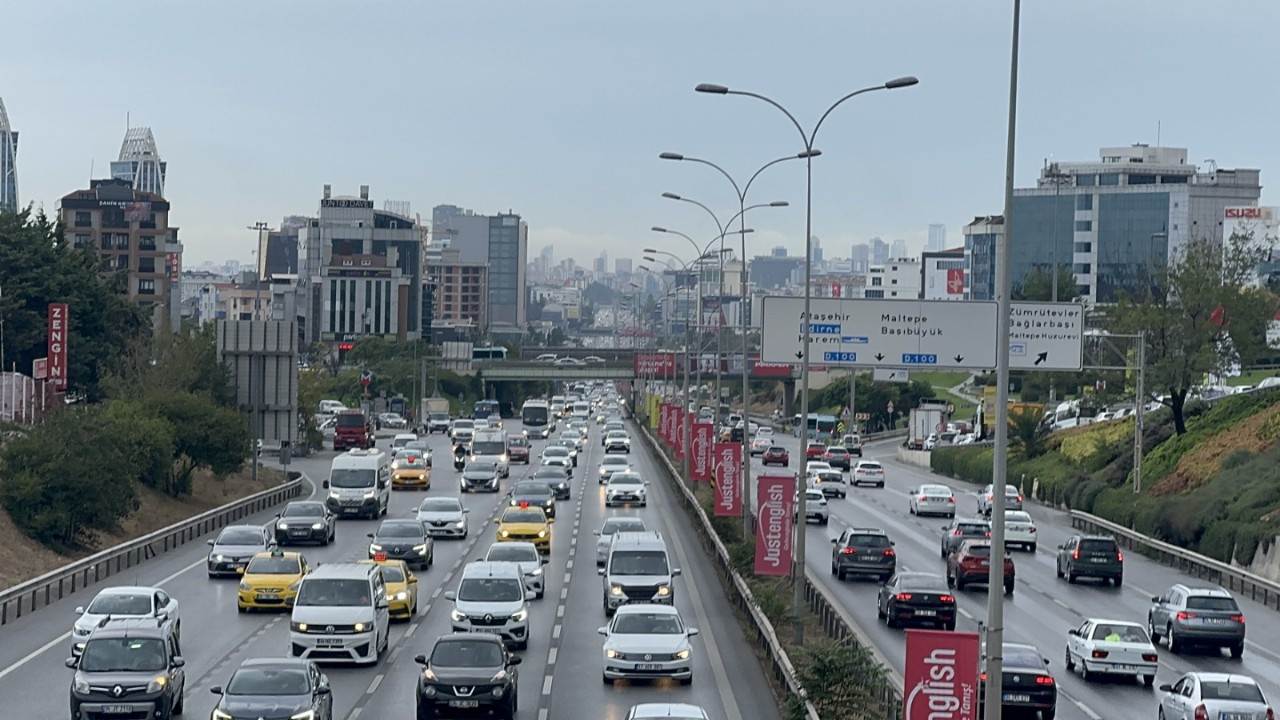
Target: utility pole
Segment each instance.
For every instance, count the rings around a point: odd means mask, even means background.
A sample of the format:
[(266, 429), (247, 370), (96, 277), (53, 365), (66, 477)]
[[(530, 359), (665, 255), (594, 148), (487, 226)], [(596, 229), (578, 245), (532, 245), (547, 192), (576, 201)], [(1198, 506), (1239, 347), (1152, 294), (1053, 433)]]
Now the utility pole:
[(1140, 494), (1142, 486), (1142, 463), (1144, 448), (1145, 373), (1145, 331), (1139, 331), (1137, 338), (1137, 366), (1135, 394), (1134, 473), (1134, 494)]

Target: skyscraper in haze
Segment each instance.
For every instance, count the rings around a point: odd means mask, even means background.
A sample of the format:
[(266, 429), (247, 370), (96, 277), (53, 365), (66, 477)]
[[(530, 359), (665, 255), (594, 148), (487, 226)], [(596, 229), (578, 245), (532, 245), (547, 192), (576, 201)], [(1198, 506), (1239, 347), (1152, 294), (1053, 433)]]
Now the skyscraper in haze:
[(887, 262), (890, 254), (890, 245), (878, 237), (872, 237), (869, 242), (871, 253), (870, 263), (879, 265)]
[(946, 241), (946, 226), (942, 224), (930, 224), (928, 228), (928, 237), (927, 250), (931, 252), (937, 252), (945, 249)]
[(850, 255), (851, 261), (851, 272), (856, 273), (866, 273), (869, 269), (871, 253), (870, 245), (866, 243), (857, 243), (852, 246)]
[(823, 262), (823, 254), (819, 238), (816, 236), (811, 236), (810, 241), (812, 252), (812, 260), (814, 265), (820, 266)]
[(128, 128), (120, 150), (119, 159), (110, 163), (110, 171), (113, 178), (131, 182), (135, 190), (153, 193), (164, 198), (167, 165), (159, 156), (155, 140), (150, 127)]
[(909, 257), (908, 247), (904, 239), (895, 239), (892, 243), (890, 251), (891, 259), (899, 259)]
[(11, 129), (2, 98), (0, 98), (0, 210), (16, 211), (18, 207), (16, 157), (17, 152), (18, 132)]

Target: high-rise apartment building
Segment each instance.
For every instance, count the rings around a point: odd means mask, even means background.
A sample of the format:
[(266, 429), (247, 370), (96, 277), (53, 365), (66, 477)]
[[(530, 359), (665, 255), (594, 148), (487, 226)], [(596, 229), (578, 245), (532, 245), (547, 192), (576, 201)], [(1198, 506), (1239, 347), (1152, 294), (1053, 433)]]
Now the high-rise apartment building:
[(432, 291), (432, 331), (450, 329), (481, 330), (487, 326), (487, 263), (476, 261), (465, 261), (461, 259), (461, 251), (457, 249), (447, 249), (442, 252), (439, 260), (429, 264), (427, 268), (427, 279)]
[(18, 141), (18, 132), (11, 128), (2, 97), (0, 100), (0, 210), (7, 210), (15, 213), (18, 208), (18, 192), (16, 160)]
[(616, 258), (614, 264), (615, 266), (614, 273), (621, 277), (629, 276), (633, 271), (633, 260), (630, 258)]
[(154, 329), (167, 327), (176, 330), (180, 324), (180, 288), (182, 247), (177, 238), (178, 228), (169, 224), (170, 204), (159, 195), (134, 189), (128, 181), (114, 179), (92, 180), (89, 189), (77, 191), (63, 197), (59, 203), (59, 216), (66, 228), (67, 240), (77, 247), (92, 247), (97, 251), (102, 275), (117, 275), (125, 281), (129, 298), (150, 312)]
[(152, 131), (149, 127), (128, 128), (117, 160), (110, 163), (110, 173), (113, 178), (130, 182), (136, 190), (152, 193), (164, 197), (167, 168), (167, 163), (161, 160)]
[(855, 273), (866, 273), (869, 269), (871, 258), (871, 249), (869, 244), (865, 243), (858, 243), (851, 246), (850, 263), (850, 272)]
[(930, 252), (940, 252), (946, 249), (946, 226), (943, 224), (930, 224), (928, 227), (928, 238), (926, 250)]
[(905, 240), (899, 239), (895, 239), (890, 246), (890, 259), (897, 259), (910, 257), (909, 251)]
[(602, 251), (600, 255), (593, 261), (593, 272), (598, 276), (602, 276), (608, 273), (608, 258), (607, 251)]
[(485, 262), (488, 267), (487, 287), (488, 305), (486, 315), (489, 332), (523, 333), (526, 323), (526, 286), (528, 228), (519, 215), (509, 211), (492, 216), (479, 215), (455, 206), (437, 206), (433, 211), (434, 231), (451, 233), (451, 247), (460, 250), (460, 260), (471, 262)]
[(998, 238), (1004, 234), (1004, 215), (976, 216), (972, 222), (964, 226), (964, 300), (995, 300), (995, 254)]
[(816, 267), (820, 267), (823, 262), (823, 253), (820, 241), (817, 236), (812, 236), (810, 239), (811, 254), (812, 262)]

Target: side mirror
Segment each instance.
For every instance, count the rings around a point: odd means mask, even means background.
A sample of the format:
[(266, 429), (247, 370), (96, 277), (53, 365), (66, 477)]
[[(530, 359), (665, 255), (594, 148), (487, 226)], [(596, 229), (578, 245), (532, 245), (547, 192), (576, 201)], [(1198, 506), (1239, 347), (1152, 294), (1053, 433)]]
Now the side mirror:
[(210, 693), (217, 695), (223, 695), (223, 688), (220, 686), (214, 686), (210, 688)]
[(78, 661), (76, 657), (71, 657), (65, 659), (64, 663), (67, 668), (73, 669), (77, 667)]
[(522, 663), (522, 657), (518, 656), (513, 656), (509, 658), (508, 665), (515, 666), (513, 665), (518, 665)]
[(171, 658), (170, 667), (175, 668), (180, 668), (185, 666), (185, 661), (183, 657), (179, 656), (175, 656)]
[(533, 601), (536, 597), (536, 593), (530, 591), (526, 591), (524, 596), (526, 601)]
[(691, 637), (695, 636), (700, 634), (700, 630), (696, 628), (687, 628), (687, 635)]
[(206, 544), (211, 547), (215, 545), (215, 541), (214, 539), (210, 539), (206, 541)]
[(462, 512), (465, 514), (469, 513), (471, 509), (467, 508), (463, 508)]
[(645, 480), (644, 483), (645, 486), (649, 486), (651, 481)]
[(1159, 685), (1158, 689), (1165, 692), (1173, 692), (1173, 686), (1167, 683)]
[(274, 518), (279, 519), (281, 518), (281, 513), (276, 513), (274, 516)]
[(456, 601), (457, 597), (457, 593), (451, 590), (445, 592), (444, 595), (446, 599), (452, 601)]
[(331, 688), (326, 682), (322, 682), (322, 683), (318, 685), (316, 690), (318, 695), (327, 695), (331, 694)]
[(1150, 598), (1152, 602), (1156, 603), (1160, 602), (1160, 598), (1158, 596), (1154, 596)]
[(385, 609), (389, 607), (388, 601), (384, 599), (379, 599), (375, 604), (375, 609), (382, 610), (380, 609)]
[(548, 564), (549, 560), (549, 558), (545, 557), (540, 557), (540, 562), (543, 566), (544, 565)]
[(830, 542), (833, 544), (833, 545), (838, 543), (838, 538), (831, 538)]
[(1079, 636), (1079, 631), (1076, 629), (1071, 629), (1069, 630), (1068, 631), (1068, 635), (1073, 636)]
[(597, 633), (603, 636), (607, 636), (608, 632), (608, 626), (601, 626), (597, 628)]
[(375, 534), (373, 533), (367, 533), (366, 536), (367, 537), (371, 539), (375, 537)]
[(419, 654), (414, 657), (414, 662), (421, 665), (427, 665), (427, 659), (425, 655)]
[(1050, 662), (1048, 658), (1042, 658), (1044, 664), (1047, 668), (1050, 664)]
[(597, 530), (595, 531), (593, 531), (593, 535), (597, 536), (598, 538), (601, 534), (601, 531)]
[(1059, 550), (1063, 550), (1066, 548), (1065, 544), (1061, 544), (1057, 546), (1058, 551)]
[(605, 568), (601, 567), (602, 568), (597, 568), (597, 571), (598, 575), (603, 576), (605, 575)]
[(76, 607), (74, 612), (77, 614), (84, 614), (85, 610), (86, 609), (82, 606), (77, 606), (79, 607)]
[(890, 543), (891, 547), (892, 547), (896, 546), (896, 542), (894, 541), (890, 541)]
[(671, 574), (674, 578), (674, 576), (679, 576), (683, 573), (682, 572), (681, 568), (674, 568), (671, 570)]
[(555, 517), (547, 518), (547, 522), (550, 524), (554, 524), (556, 519)]
[(498, 525), (502, 524), (501, 523), (501, 519), (497, 518), (496, 517), (493, 521), (493, 524)]
[(408, 579), (408, 583), (416, 585), (418, 582), (418, 577), (415, 575), (410, 575)]
[(322, 488), (324, 489), (328, 489), (330, 488), (330, 484), (328, 480), (324, 480), (322, 483)]

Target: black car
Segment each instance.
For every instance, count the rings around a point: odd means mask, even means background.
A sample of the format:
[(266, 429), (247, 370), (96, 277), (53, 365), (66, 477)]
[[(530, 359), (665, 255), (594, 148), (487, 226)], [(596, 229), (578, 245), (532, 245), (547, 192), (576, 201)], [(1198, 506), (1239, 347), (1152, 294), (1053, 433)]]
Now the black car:
[(377, 531), (366, 536), (371, 539), (368, 550), (369, 558), (384, 556), (389, 559), (403, 560), (411, 567), (426, 568), (433, 564), (434, 556), (434, 541), (419, 520), (384, 520)]
[[(1011, 711), (1037, 713), (1044, 720), (1051, 720), (1055, 717), (1057, 696), (1056, 681), (1047, 669), (1049, 662), (1033, 645), (1003, 643), (1002, 696), (1001, 706), (1005, 717), (1011, 716)], [(984, 717), (985, 688), (986, 672), (984, 652), (979, 687), (979, 719)]]
[(956, 600), (947, 586), (944, 578), (937, 574), (917, 572), (899, 572), (880, 588), (878, 597), (877, 614), (890, 628), (903, 627), (910, 625), (935, 625), (947, 630), (954, 630), (956, 626)]
[(990, 522), (984, 519), (974, 518), (953, 518), (950, 522), (943, 526), (944, 532), (941, 538), (940, 549), (940, 557), (945, 559), (962, 545), (965, 540), (990, 538), (991, 532)]
[(837, 538), (832, 538), (831, 574), (844, 581), (846, 575), (859, 574), (868, 574), (878, 576), (883, 583), (896, 573), (896, 554), (893, 548), (894, 544), (882, 530), (874, 528), (848, 528)]
[(499, 488), (499, 471), (497, 463), (490, 461), (472, 461), (465, 466), (460, 484), (460, 489), (462, 493), (477, 491), (497, 492)]
[(514, 720), (518, 706), (518, 669), (522, 659), (509, 653), (500, 635), (488, 633), (456, 633), (439, 636), (429, 656), (417, 655), (414, 660), (426, 670), (419, 675), (416, 694), (416, 719), (421, 720), (460, 716), (494, 718)]
[(537, 469), (533, 474), (531, 479), (545, 482), (552, 491), (556, 500), (565, 500), (570, 499), (571, 490), (569, 474), (563, 469), (553, 466), (544, 466)]
[(79, 657), (68, 658), (64, 664), (76, 671), (70, 691), (71, 717), (81, 719), (111, 717), (169, 720), (183, 711), (185, 682), (184, 662), (172, 624), (161, 618), (113, 618), (107, 617), (91, 632)]
[(330, 512), (323, 502), (315, 501), (295, 501), (287, 504), (281, 513), (277, 515), (274, 533), (277, 545), (282, 547), (290, 543), (316, 542), (327, 546), (336, 540), (336, 516)]
[(225, 687), (213, 686), (211, 692), (220, 697), (213, 711), (213, 718), (307, 718), (311, 720), (333, 720), (332, 696), (327, 677), (320, 672), (315, 662), (298, 658), (260, 658), (245, 660), (233, 674)]
[(1078, 578), (1089, 577), (1112, 581), (1117, 588), (1123, 582), (1123, 554), (1120, 550), (1114, 537), (1093, 535), (1076, 534), (1072, 536), (1063, 544), (1057, 547), (1056, 573), (1059, 578), (1066, 578), (1069, 583), (1075, 583)]
[(552, 519), (556, 517), (555, 496), (545, 480), (523, 480), (516, 483), (510, 494), (509, 506), (518, 506), (525, 502), (528, 506), (542, 508), (548, 519)]

